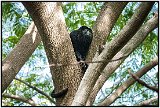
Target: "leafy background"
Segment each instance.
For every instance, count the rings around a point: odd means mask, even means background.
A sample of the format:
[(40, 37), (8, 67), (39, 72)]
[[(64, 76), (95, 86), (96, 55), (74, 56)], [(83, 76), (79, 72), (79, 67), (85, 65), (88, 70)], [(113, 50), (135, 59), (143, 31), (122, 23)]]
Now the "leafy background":
[[(107, 96), (110, 94), (130, 76), (127, 73), (127, 69), (130, 68), (135, 72), (141, 68), (153, 58), (158, 52), (158, 29), (153, 30), (145, 40), (120, 66), (112, 75), (99, 92), (93, 105), (95, 105), (103, 100)], [(14, 47), (26, 31), (32, 20), (26, 10), (21, 3), (17, 2), (2, 2), (2, 59), (4, 59)], [(41, 43), (32, 55), (19, 72), (16, 77), (40, 89), (46, 93), (50, 94), (53, 89), (53, 84), (49, 70), (49, 68), (44, 66), (48, 64), (46, 55), (42, 43)], [(103, 3), (104, 2), (63, 2), (63, 10), (68, 30), (70, 32), (73, 30), (78, 29), (80, 26), (85, 25), (91, 28), (94, 26), (94, 23)], [(137, 83), (135, 83), (124, 92), (112, 105), (133, 105), (142, 101), (143, 100), (148, 99), (156, 95), (154, 92), (144, 87)], [(34, 90), (16, 80), (14, 80), (10, 85), (5, 92), (6, 93), (17, 95), (27, 98), (32, 98), (38, 105), (43, 106), (55, 105), (49, 101), (46, 97), (38, 93)], [(112, 31), (106, 41), (107, 42), (111, 41), (114, 36), (121, 30), (126, 23), (131, 17), (137, 7), (141, 3), (137, 2), (130, 2), (125, 8), (116, 23)], [(157, 72), (159, 71), (157, 66), (151, 70), (141, 78), (150, 85), (154, 85), (158, 84)], [(3, 105), (14, 106), (30, 106), (27, 104), (13, 99), (7, 98), (3, 98)], [(146, 20), (153, 16), (153, 13), (157, 11), (158, 7), (158, 3), (155, 4), (147, 19)]]

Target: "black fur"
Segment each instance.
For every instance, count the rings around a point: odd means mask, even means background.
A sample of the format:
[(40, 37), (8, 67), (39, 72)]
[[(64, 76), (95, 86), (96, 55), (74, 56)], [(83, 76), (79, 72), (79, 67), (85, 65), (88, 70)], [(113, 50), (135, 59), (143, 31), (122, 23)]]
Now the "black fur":
[(57, 93), (55, 93), (54, 89), (51, 94), (51, 97), (54, 98), (61, 98), (62, 97), (67, 93), (68, 89), (69, 88), (66, 88), (61, 91)]
[(81, 27), (77, 30), (75, 30), (70, 33), (70, 36), (73, 46), (76, 56), (77, 60), (78, 61), (82, 60), (83, 62), (86, 58), (87, 54), (89, 50), (90, 45), (92, 41), (93, 35), (92, 30), (86, 26), (83, 26)]
[[(74, 51), (78, 62), (79, 61), (85, 61), (86, 59), (87, 54), (89, 50), (90, 45), (92, 41), (93, 35), (92, 30), (86, 26), (83, 26), (81, 27), (77, 30), (75, 30), (70, 33), (70, 37), (73, 45)], [(81, 63), (81, 68), (84, 73), (88, 67), (88, 64)]]

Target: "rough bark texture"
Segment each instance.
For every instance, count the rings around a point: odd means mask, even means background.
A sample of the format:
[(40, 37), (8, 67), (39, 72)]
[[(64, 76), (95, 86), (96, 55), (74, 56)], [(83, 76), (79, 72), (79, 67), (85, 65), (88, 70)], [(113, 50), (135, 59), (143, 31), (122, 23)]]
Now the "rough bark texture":
[(67, 106), (72, 104), (71, 103), (76, 92), (82, 77), (82, 74), (78, 65), (66, 65), (71, 63), (76, 62), (76, 59), (74, 55), (74, 51), (71, 42), (69, 35), (67, 31), (65, 21), (62, 10), (61, 5), (61, 3), (49, 2), (22, 2), (31, 16), (41, 36), (45, 49), (49, 63), (50, 64), (56, 64), (58, 63), (63, 64), (66, 66), (55, 66), (50, 67), (51, 72), (53, 81), (54, 82), (55, 92), (61, 91), (63, 89), (68, 87), (68, 91), (65, 97), (59, 98), (56, 99), (56, 105), (58, 106), (63, 105)]
[(37, 47), (41, 41), (39, 34), (37, 33), (37, 29), (34, 24), (33, 22), (29, 27), (27, 31), (26, 31), (24, 35), (20, 40), (15, 47), (8, 55), (3, 61), (2, 64), (2, 94), (4, 91), (9, 85), (15, 77), (21, 68), (29, 58)]
[[(127, 57), (129, 55), (140, 45), (151, 31), (155, 29), (158, 25), (158, 16), (154, 16), (154, 17), (150, 19), (147, 23), (143, 25), (140, 29), (126, 45), (113, 57), (113, 60), (117, 59), (121, 57), (124, 57), (124, 58), (120, 60), (112, 62), (109, 63), (105, 68), (102, 73), (99, 77), (92, 91), (88, 100), (87, 105), (88, 106), (92, 105), (96, 96), (98, 92), (106, 81), (110, 76), (119, 66)], [(125, 57), (123, 56), (127, 56), (126, 57)]]
[(126, 5), (127, 5), (128, 2), (106, 2), (102, 7), (102, 8), (96, 20), (96, 22), (93, 28), (93, 33), (94, 35), (90, 50), (88, 56), (88, 60), (92, 60), (92, 59), (94, 56), (99, 45), (104, 45), (105, 43), (106, 38), (109, 36), (109, 32), (110, 33), (118, 18), (121, 13)]
[[(108, 106), (114, 102), (125, 90), (133, 84), (134, 84), (136, 80), (131, 77), (125, 81), (120, 87), (118, 87), (114, 93), (111, 94), (113, 95), (111, 95), (102, 102), (99, 104), (97, 105), (100, 106)], [(145, 74), (151, 69), (158, 64), (158, 57), (155, 57), (152, 61), (147, 64), (141, 69), (137, 72), (134, 74), (140, 78), (141, 77)]]
[(137, 31), (142, 24), (152, 7), (154, 3), (155, 2), (143, 2), (136, 11), (135, 13), (127, 24), (119, 33), (105, 48), (100, 55), (96, 58), (95, 57), (95, 61), (106, 61), (102, 63), (98, 63), (90, 64), (81, 82), (79, 87), (72, 104), (73, 106), (77, 106), (86, 105), (86, 102), (91, 91), (94, 85), (100, 74), (100, 73), (105, 67), (108, 63), (119, 50), (130, 40)]

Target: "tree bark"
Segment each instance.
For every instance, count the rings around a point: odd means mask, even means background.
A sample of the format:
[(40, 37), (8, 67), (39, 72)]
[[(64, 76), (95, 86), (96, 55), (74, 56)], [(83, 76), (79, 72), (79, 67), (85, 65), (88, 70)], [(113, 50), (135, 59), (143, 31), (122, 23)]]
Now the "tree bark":
[(27, 31), (26, 31), (24, 35), (20, 40), (15, 47), (7, 56), (3, 61), (2, 64), (2, 94), (5, 90), (13, 80), (21, 68), (29, 58), (35, 50), (41, 41), (41, 39), (37, 31), (37, 29), (33, 22), (29, 27)]
[(98, 49), (99, 45), (104, 45), (105, 43), (105, 41), (112, 29), (124, 8), (127, 4), (129, 2), (106, 2), (102, 7), (102, 8), (96, 20), (95, 24), (93, 28), (93, 34), (94, 34), (90, 49), (87, 57), (88, 60), (92, 60), (92, 58), (93, 58), (95, 54), (97, 49)]
[[(67, 93), (64, 97), (56, 99), (56, 105), (58, 106), (62, 105), (69, 106), (73, 100), (73, 98), (76, 92), (82, 77), (82, 74), (80, 69), (78, 65), (66, 65), (72, 63), (77, 61), (76, 60), (74, 52), (69, 35), (67, 31), (65, 21), (62, 10), (60, 1), (59, 3), (51, 2), (22, 2), (23, 4), (26, 8), (28, 12), (31, 16), (39, 32), (42, 39), (47, 57), (50, 65), (55, 63), (55, 66), (51, 66), (50, 69), (52, 75), (53, 83), (54, 81), (55, 92), (61, 91), (62, 89), (67, 88), (68, 88), (68, 92)], [(58, 66), (59, 63), (64, 65), (66, 66)]]
[[(102, 73), (99, 77), (92, 91), (92, 92), (89, 97), (87, 102), (87, 106), (88, 106), (92, 105), (96, 96), (98, 92), (106, 81), (107, 81), (110, 76), (119, 66), (127, 57), (127, 56), (130, 55), (144, 40), (151, 31), (155, 29), (158, 25), (158, 16), (154, 16), (154, 17), (147, 21), (147, 23), (145, 23), (133, 37), (117, 54), (113, 57), (113, 61), (114, 60), (118, 58), (123, 57), (123, 59), (116, 61), (110, 62), (105, 68)], [(124, 56), (126, 56), (126, 57), (125, 57)]]
[(98, 61), (106, 61), (102, 63), (100, 63), (90, 64), (81, 82), (79, 87), (72, 104), (74, 106), (79, 106), (86, 105), (86, 102), (91, 91), (94, 85), (100, 74), (100, 73), (105, 67), (108, 63), (119, 50), (130, 40), (137, 31), (142, 24), (146, 17), (150, 11), (154, 3), (155, 2), (143, 2), (136, 11), (130, 20), (114, 39), (109, 43), (98, 57), (93, 60)]

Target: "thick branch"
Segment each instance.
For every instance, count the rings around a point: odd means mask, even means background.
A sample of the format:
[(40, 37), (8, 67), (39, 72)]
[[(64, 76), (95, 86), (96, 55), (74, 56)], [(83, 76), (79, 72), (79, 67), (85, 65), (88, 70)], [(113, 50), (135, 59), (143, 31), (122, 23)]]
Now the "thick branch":
[(2, 66), (2, 92), (4, 92), (4, 91), (9, 85), (15, 77), (21, 68), (29, 58), (40, 43), (41, 41), (41, 39), (37, 31), (37, 29), (33, 22), (29, 27), (28, 29), (20, 40), (15, 47), (8, 55), (3, 61)]
[[(114, 102), (126, 89), (136, 82), (136, 80), (131, 77), (127, 79), (121, 86), (117, 88), (118, 89), (107, 98), (102, 102), (99, 104), (97, 105), (100, 106), (108, 106)], [(141, 77), (145, 74), (151, 69), (158, 64), (158, 57), (155, 57), (152, 61), (145, 65), (145, 66), (135, 73), (137, 75), (135, 76)]]
[(127, 44), (112, 58), (115, 59), (116, 59), (123, 56), (125, 57), (121, 59), (121, 60), (113, 62), (110, 62), (105, 68), (102, 73), (99, 77), (88, 100), (87, 105), (89, 105), (89, 106), (93, 104), (95, 98), (98, 92), (106, 81), (110, 76), (119, 66), (126, 58), (127, 56), (124, 55), (130, 55), (144, 40), (151, 31), (155, 29), (158, 25), (158, 16), (154, 16), (154, 17), (147, 21), (139, 30)]
[(55, 101), (47, 94), (36, 87), (29, 84), (17, 78), (14, 78), (17, 80), (23, 83), (29, 87), (35, 90), (39, 93), (47, 97), (51, 102), (55, 103)]
[(24, 102), (31, 105), (32, 106), (37, 106), (37, 104), (31, 99), (26, 99), (26, 98), (15, 95), (3, 94), (2, 96), (5, 98), (9, 98), (13, 99)]
[[(100, 74), (100, 73), (105, 67), (108, 63), (110, 59), (112, 59), (115, 54), (129, 41), (139, 28), (142, 24), (152, 7), (154, 3), (148, 2), (143, 2), (139, 7), (135, 13), (127, 24), (119, 33), (105, 48), (100, 55), (96, 58), (93, 59), (96, 60), (106, 60), (106, 62), (102, 63), (93, 64), (89, 65), (89, 66), (81, 82), (72, 104), (73, 106), (77, 106), (86, 105), (86, 102), (91, 91), (97, 79)], [(79, 98), (80, 97), (82, 98)]]
[(92, 60), (92, 59), (94, 56), (98, 46), (104, 44), (105, 40), (109, 35), (119, 16), (128, 2), (106, 2), (102, 7), (102, 8), (96, 20), (96, 22), (93, 28), (93, 33), (94, 35), (90, 50), (88, 56), (88, 60)]

